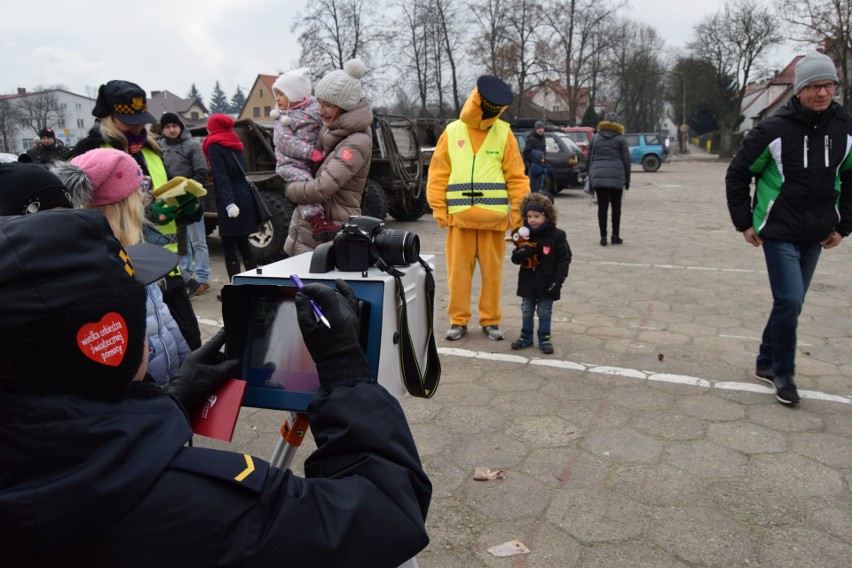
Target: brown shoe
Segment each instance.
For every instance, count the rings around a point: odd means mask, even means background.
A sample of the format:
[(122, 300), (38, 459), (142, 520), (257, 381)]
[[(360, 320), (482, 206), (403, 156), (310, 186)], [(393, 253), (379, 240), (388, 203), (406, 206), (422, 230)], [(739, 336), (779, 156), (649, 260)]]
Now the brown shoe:
[(210, 285), (207, 283), (199, 283), (195, 290), (189, 295), (194, 296), (198, 296), (202, 295), (207, 292), (210, 288)]

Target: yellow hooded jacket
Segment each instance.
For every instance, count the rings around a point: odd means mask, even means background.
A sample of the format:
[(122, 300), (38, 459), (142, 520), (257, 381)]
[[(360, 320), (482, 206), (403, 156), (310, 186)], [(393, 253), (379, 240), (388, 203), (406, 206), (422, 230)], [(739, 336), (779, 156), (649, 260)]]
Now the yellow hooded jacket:
[[(435, 219), (440, 228), (451, 226), (474, 229), (503, 231), (520, 227), (523, 223), (519, 213), (519, 203), (529, 191), (529, 179), (524, 173), (524, 167), (521, 154), (515, 137), (511, 130), (507, 130), (502, 165), (511, 211), (508, 216), (501, 212), (477, 207), (471, 207), (456, 214), (449, 214), (447, 210), (447, 188), (452, 168), (448, 147), (447, 130), (445, 130), (438, 142), (430, 164), (427, 188), (427, 198)], [(481, 108), (481, 100), (478, 89), (474, 88), (464, 105), (460, 114), (460, 121), (466, 124), (473, 152), (478, 152), (492, 126), (499, 120), (499, 116), (483, 120)]]

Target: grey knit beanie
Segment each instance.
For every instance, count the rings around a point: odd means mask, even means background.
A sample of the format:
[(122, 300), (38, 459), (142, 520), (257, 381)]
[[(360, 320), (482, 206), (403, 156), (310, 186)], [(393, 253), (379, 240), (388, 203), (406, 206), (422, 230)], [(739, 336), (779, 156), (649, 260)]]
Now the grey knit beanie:
[(358, 104), (362, 96), (361, 91), (361, 79), (366, 71), (364, 64), (359, 60), (353, 59), (345, 62), (343, 70), (335, 70), (325, 75), (315, 87), (315, 97), (335, 105), (346, 111), (354, 109)]
[(831, 81), (838, 82), (838, 78), (836, 68), (831, 58), (826, 55), (815, 51), (810, 51), (795, 65), (794, 93), (797, 94), (808, 85), (818, 81)]

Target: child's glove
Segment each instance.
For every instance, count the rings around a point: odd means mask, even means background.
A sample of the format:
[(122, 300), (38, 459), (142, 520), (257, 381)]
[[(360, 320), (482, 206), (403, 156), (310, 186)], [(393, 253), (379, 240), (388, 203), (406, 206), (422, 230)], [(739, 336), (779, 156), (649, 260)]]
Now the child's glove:
[(229, 218), (235, 218), (239, 216), (240, 212), (240, 210), (237, 205), (233, 204), (227, 204), (226, 211)]
[(313, 162), (322, 162), (325, 158), (326, 157), (325, 153), (317, 149), (314, 149), (311, 154), (310, 157), (310, 161)]
[(200, 201), (197, 197), (189, 193), (187, 193), (176, 197), (177, 205), (177, 210), (182, 217), (187, 218), (192, 218), (198, 215), (201, 206)]
[(165, 200), (160, 199), (151, 204), (151, 208), (154, 223), (158, 225), (163, 225), (167, 224), (175, 219), (178, 213), (178, 206), (171, 206), (167, 204)]

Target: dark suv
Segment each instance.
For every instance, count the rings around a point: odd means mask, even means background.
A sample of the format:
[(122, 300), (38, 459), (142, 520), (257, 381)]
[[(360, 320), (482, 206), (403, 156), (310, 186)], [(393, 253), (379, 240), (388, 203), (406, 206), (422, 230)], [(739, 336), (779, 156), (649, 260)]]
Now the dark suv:
[[(560, 131), (545, 131), (544, 135), (546, 148), (546, 158), (548, 163), (553, 169), (553, 174), (544, 180), (544, 190), (554, 195), (566, 188), (582, 188), (587, 175), (585, 159), (582, 151), (569, 135)], [(512, 129), (518, 141), (519, 149), (523, 153), (527, 136), (534, 130), (525, 128)]]

